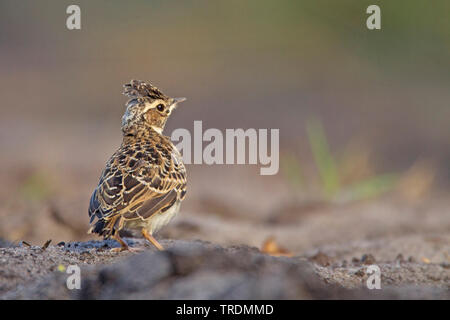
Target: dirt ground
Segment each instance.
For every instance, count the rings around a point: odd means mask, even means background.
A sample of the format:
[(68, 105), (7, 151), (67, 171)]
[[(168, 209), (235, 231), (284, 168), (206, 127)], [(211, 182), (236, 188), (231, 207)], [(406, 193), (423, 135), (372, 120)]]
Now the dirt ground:
[[(450, 299), (448, 284), (450, 273), (448, 264), (428, 264), (398, 260), (394, 262), (380, 262), (383, 284), (381, 290), (367, 290), (364, 285), (367, 279), (366, 266), (375, 262), (372, 257), (355, 258), (349, 263), (329, 264), (329, 257), (323, 254), (312, 257), (274, 257), (260, 253), (258, 249), (245, 246), (235, 246), (227, 248), (200, 241), (161, 241), (167, 250), (159, 253), (143, 241), (127, 239), (133, 247), (145, 249), (143, 253), (111, 253), (109, 247), (117, 245), (111, 241), (76, 242), (57, 246), (50, 246), (44, 250), (39, 247), (2, 248), (0, 298), (5, 299), (334, 299), (338, 298), (355, 299), (433, 299)], [(63, 267), (74, 264), (81, 266), (81, 289), (67, 290), (66, 281), (68, 275)]]
[[(448, 299), (450, 286), (450, 196), (442, 190), (431, 190), (418, 198), (410, 199), (400, 190), (366, 201), (337, 202), (323, 201), (304, 192), (294, 192), (280, 176), (259, 176), (258, 169), (193, 166), (188, 167), (191, 184), (180, 214), (156, 236), (168, 249), (166, 253), (156, 253), (146, 244), (144, 253), (110, 253), (108, 248), (117, 244), (113, 241), (103, 242), (86, 232), (88, 228), (87, 201), (98, 178), (98, 169), (103, 166), (103, 156), (94, 156), (100, 159), (88, 168), (64, 158), (58, 171), (16, 166), (15, 170), (0, 172), (0, 178), (10, 183), (0, 188), (0, 196), (4, 200), (0, 206), (0, 241), (0, 298), (5, 299), (34, 298), (38, 299), (57, 298), (77, 299), (92, 298), (271, 298), (287, 299), (308, 298), (400, 298)], [(60, 271), (73, 263), (82, 266), (83, 283), (81, 291), (73, 292), (66, 289), (65, 281), (67, 274)], [(368, 265), (377, 265), (381, 272), (381, 290), (368, 290), (366, 286)], [(126, 276), (138, 269), (143, 282), (150, 281), (146, 287), (134, 286), (135, 280)], [(174, 265), (196, 265), (186, 274), (174, 270)], [(103, 279), (105, 272), (116, 274), (111, 283)], [(52, 243), (45, 251), (40, 248), (50, 238)], [(162, 274), (153, 274), (151, 270), (163, 267)], [(205, 283), (214, 283), (214, 288), (205, 291)], [(242, 284), (237, 293), (228, 286)], [(141, 240), (135, 239), (136, 245), (142, 246)], [(50, 163), (48, 167), (57, 168), (56, 164)], [(254, 262), (245, 265), (241, 260)], [(280, 252), (287, 256), (276, 257)], [(199, 256), (210, 257), (199, 260)]]
[[(349, 205), (316, 205), (313, 210), (303, 210), (295, 205), (283, 209), (277, 214), (268, 210), (265, 218), (257, 222), (249, 218), (243, 219), (228, 213), (226, 218), (220, 215), (221, 209), (212, 214), (184, 212), (158, 235), (167, 251), (157, 252), (141, 239), (127, 239), (132, 246), (144, 248), (144, 253), (110, 253), (110, 248), (118, 245), (114, 241), (54, 242), (44, 250), (34, 242), (32, 247), (1, 241), (0, 256), (0, 298), (5, 299), (17, 299), (156, 298), (175, 298), (298, 299), (333, 298), (450, 299), (450, 227), (449, 202), (444, 198), (436, 198), (420, 205), (406, 205), (388, 197), (383, 200)], [(69, 291), (64, 282), (68, 275), (61, 270), (72, 264), (82, 266), (82, 290)], [(377, 265), (381, 272), (381, 290), (367, 290), (368, 265)], [(263, 243), (269, 240), (275, 250), (262, 252)], [(281, 253), (288, 255), (280, 257), (271, 256)]]

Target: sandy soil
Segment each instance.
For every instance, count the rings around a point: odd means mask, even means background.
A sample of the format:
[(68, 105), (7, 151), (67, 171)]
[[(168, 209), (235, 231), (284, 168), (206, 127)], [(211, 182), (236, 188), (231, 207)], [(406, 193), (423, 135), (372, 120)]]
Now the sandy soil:
[[(212, 188), (206, 184), (195, 184), (191, 190), (191, 194), (178, 217), (157, 235), (168, 249), (166, 253), (157, 253), (140, 239), (128, 240), (146, 249), (143, 254), (111, 253), (109, 249), (117, 244), (113, 241), (103, 242), (85, 233), (88, 228), (86, 203), (93, 178), (87, 175), (68, 175), (66, 181), (71, 181), (76, 188), (64, 190), (64, 194), (39, 203), (10, 198), (0, 207), (0, 236), (9, 241), (0, 241), (0, 297), (4, 299), (25, 298), (65, 298), (69, 299), (90, 298), (290, 298), (426, 298), (448, 299), (450, 287), (450, 201), (447, 195), (436, 193), (413, 203), (394, 194), (370, 201), (346, 203), (329, 203), (294, 197), (278, 179), (255, 185), (254, 173), (238, 172), (233, 175), (218, 175), (214, 181), (220, 181)], [(67, 275), (62, 270), (72, 264), (81, 265), (84, 282), (82, 291), (73, 292), (66, 289), (65, 282)], [(377, 265), (381, 271), (381, 290), (368, 290), (366, 286), (368, 265)], [(275, 257), (261, 252), (263, 245), (269, 238), (278, 249), (273, 254), (284, 252), (291, 257)], [(136, 281), (126, 276), (137, 271), (149, 284), (143, 287), (131, 285)], [(173, 268), (185, 265), (196, 265), (186, 274), (180, 274)], [(232, 183), (239, 178), (243, 181), (252, 181), (252, 187), (247, 183), (231, 188)], [(210, 177), (211, 172), (200, 170), (196, 181), (203, 181), (201, 174)], [(230, 283), (243, 285), (238, 293), (229, 287)], [(48, 238), (53, 240), (45, 251), (40, 248)], [(215, 284), (213, 289), (205, 290), (205, 282)], [(114, 274), (110, 283), (103, 278), (111, 272)], [(162, 268), (160, 275), (151, 273), (154, 268)], [(33, 246), (20, 245), (22, 239)], [(227, 202), (223, 202), (223, 194), (227, 194)], [(254, 261), (246, 265), (241, 261)], [(302, 279), (315, 279), (306, 283)], [(199, 260), (199, 255), (209, 258)]]
[[(360, 258), (347, 259), (363, 248), (345, 248), (329, 249), (309, 257), (275, 257), (262, 253), (256, 248), (244, 246), (223, 247), (200, 241), (161, 240), (167, 251), (159, 252), (141, 239), (126, 239), (135, 248), (143, 248), (142, 253), (113, 253), (109, 249), (118, 245), (113, 241), (76, 242), (46, 247), (6, 247), (0, 249), (0, 298), (5, 299), (175, 299), (221, 299), (327, 299), (338, 298), (449, 299), (450, 267), (448, 263), (436, 263), (415, 261), (412, 257), (405, 261), (400, 255), (393, 261), (377, 261), (372, 254), (365, 254)], [(81, 267), (81, 290), (67, 290), (65, 267), (76, 264)], [(368, 265), (377, 264), (381, 270), (382, 290), (368, 290), (366, 286)], [(375, 252), (371, 246), (365, 246), (365, 252)]]

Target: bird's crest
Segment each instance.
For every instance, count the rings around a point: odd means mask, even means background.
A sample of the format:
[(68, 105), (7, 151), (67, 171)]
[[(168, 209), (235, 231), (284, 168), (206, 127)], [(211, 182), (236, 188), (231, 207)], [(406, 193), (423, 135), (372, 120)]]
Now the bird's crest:
[(131, 80), (131, 82), (124, 85), (124, 89), (123, 94), (127, 96), (132, 100), (136, 100), (140, 103), (153, 100), (158, 99), (168, 100), (170, 98), (164, 94), (156, 87), (149, 83), (143, 81), (137, 80)]

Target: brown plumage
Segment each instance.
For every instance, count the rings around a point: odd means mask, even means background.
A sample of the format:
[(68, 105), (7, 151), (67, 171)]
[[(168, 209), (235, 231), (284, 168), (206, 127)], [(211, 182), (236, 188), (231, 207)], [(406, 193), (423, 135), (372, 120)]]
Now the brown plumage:
[(113, 237), (121, 244), (120, 250), (128, 249), (127, 245), (119, 236), (120, 230), (139, 231), (158, 248), (163, 248), (151, 235), (169, 222), (178, 212), (180, 205), (186, 194), (186, 171), (180, 154), (168, 137), (161, 135), (167, 120), (171, 113), (184, 98), (171, 98), (165, 95), (155, 87), (145, 82), (134, 80), (124, 86), (124, 92), (130, 99), (127, 103), (127, 108), (122, 120), (123, 141), (120, 147), (111, 157), (101, 175), (99, 183), (91, 197), (89, 209), (90, 222), (92, 226), (89, 231), (101, 235), (105, 238)]

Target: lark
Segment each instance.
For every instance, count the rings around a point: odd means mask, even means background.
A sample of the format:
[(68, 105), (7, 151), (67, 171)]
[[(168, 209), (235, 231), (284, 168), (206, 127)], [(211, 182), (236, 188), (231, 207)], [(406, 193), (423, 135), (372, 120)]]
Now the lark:
[(128, 84), (124, 84), (124, 94), (130, 98), (126, 104), (126, 110), (122, 120), (123, 141), (120, 147), (110, 158), (101, 174), (100, 180), (91, 197), (88, 211), (91, 225), (89, 232), (98, 234), (106, 239), (112, 238), (118, 241), (122, 247), (111, 249), (116, 252), (125, 250), (138, 251), (137, 249), (130, 248), (120, 235), (121, 231), (127, 231), (136, 237), (140, 233), (158, 249), (163, 251), (163, 246), (152, 236), (175, 217), (186, 194), (186, 170), (180, 154), (168, 137), (163, 135), (165, 124), (172, 113), (185, 98), (170, 98), (153, 85), (142, 81), (133, 80)]

